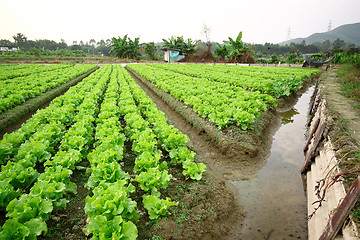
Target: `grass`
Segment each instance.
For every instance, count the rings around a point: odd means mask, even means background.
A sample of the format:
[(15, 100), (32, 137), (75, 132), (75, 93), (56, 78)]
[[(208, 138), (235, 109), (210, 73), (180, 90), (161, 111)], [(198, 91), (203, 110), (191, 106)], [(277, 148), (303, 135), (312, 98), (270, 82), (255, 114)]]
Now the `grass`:
[(354, 101), (355, 101), (355, 105), (357, 109), (360, 109), (360, 69), (355, 67), (351, 65), (341, 65), (338, 70), (339, 79), (339, 83), (341, 83), (342, 84), (341, 93), (343, 95)]

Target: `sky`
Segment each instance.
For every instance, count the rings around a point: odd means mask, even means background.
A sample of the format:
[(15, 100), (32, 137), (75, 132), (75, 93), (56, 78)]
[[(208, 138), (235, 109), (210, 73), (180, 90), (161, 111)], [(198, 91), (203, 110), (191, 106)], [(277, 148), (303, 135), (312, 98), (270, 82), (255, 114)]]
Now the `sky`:
[(327, 32), (331, 20), (331, 28), (333, 29), (341, 25), (360, 22), (360, 0), (250, 0), (246, 1), (224, 0), (220, 1), (204, 0), (183, 0), (179, 1), (167, 0), (96, 0), (64, 0), (60, 1), (50, 0), (0, 0), (0, 39), (7, 39), (13, 41), (12, 37), (18, 33), (22, 33), (30, 40), (48, 39), (58, 42), (62, 39), (70, 46), (74, 41), (87, 43), (91, 38), (97, 41), (109, 39), (127, 34), (131, 38), (140, 37), (140, 42), (161, 42), (163, 38), (167, 39), (173, 36), (182, 36), (196, 40), (206, 40), (202, 32), (204, 24), (210, 28), (210, 41), (222, 42), (229, 37), (236, 38), (239, 32), (243, 32), (243, 41), (247, 43), (279, 43), (290, 38), (306, 37), (317, 32)]

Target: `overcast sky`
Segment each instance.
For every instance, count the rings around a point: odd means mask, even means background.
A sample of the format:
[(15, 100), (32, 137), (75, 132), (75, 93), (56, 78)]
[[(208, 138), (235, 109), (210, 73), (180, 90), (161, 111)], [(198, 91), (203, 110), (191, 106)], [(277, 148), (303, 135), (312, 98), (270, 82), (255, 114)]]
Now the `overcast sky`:
[(210, 37), (212, 41), (221, 42), (229, 37), (235, 38), (239, 31), (243, 31), (243, 41), (250, 43), (277, 43), (287, 40), (290, 32), (290, 38), (306, 37), (316, 32), (326, 32), (331, 21), (332, 29), (344, 24), (360, 22), (360, 0), (257, 0), (239, 1), (183, 0), (174, 1), (168, 0), (124, 0), (63, 0), (59, 1), (49, 0), (0, 0), (0, 39), (7, 39), (13, 41), (12, 36), (22, 32), (29, 40), (48, 39), (58, 42), (63, 39), (70, 45), (74, 40), (87, 42), (91, 39), (98, 41), (128, 34), (130, 38), (140, 37), (140, 42), (161, 42), (162, 38), (168, 38), (174, 35), (188, 38), (206, 40), (201, 33), (204, 23), (211, 28)]

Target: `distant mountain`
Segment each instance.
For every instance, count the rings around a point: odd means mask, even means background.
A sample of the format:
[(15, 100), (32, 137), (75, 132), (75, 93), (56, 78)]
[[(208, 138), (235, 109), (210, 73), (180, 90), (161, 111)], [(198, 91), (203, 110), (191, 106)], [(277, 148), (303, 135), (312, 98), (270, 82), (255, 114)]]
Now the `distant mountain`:
[(284, 45), (288, 44), (288, 45), (292, 42), (297, 43), (301, 43), (304, 39), (306, 43), (307, 44), (312, 44), (316, 42), (322, 42), (325, 40), (330, 40), (328, 41), (333, 42), (337, 39), (343, 40), (347, 43), (352, 43), (356, 45), (356, 46), (360, 46), (360, 23), (355, 23), (353, 24), (348, 24), (340, 26), (330, 31), (321, 33), (315, 33), (306, 38), (299, 38), (293, 39), (279, 43), (279, 45)]

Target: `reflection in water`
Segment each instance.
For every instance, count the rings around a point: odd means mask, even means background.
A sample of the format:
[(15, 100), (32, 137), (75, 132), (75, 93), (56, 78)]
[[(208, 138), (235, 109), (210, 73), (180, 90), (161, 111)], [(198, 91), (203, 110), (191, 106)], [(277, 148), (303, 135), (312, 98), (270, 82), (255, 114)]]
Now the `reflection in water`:
[(294, 107), (290, 110), (281, 114), (283, 123), (279, 130), (275, 133), (270, 155), (265, 166), (259, 171), (255, 177), (249, 180), (230, 180), (237, 188), (239, 192), (239, 197), (243, 204), (246, 212), (246, 217), (239, 238), (244, 239), (307, 239), (306, 197), (304, 193), (302, 178), (300, 172), (301, 166), (304, 160), (303, 149), (305, 142), (304, 136), (306, 131), (305, 127), (308, 107), (313, 88), (310, 88), (307, 92), (303, 94)]
[(299, 114), (298, 110), (294, 107), (289, 110), (285, 112), (278, 112), (278, 114), (282, 117), (282, 121), (281, 119), (283, 125), (294, 122), (294, 118), (293, 117), (298, 114)]

